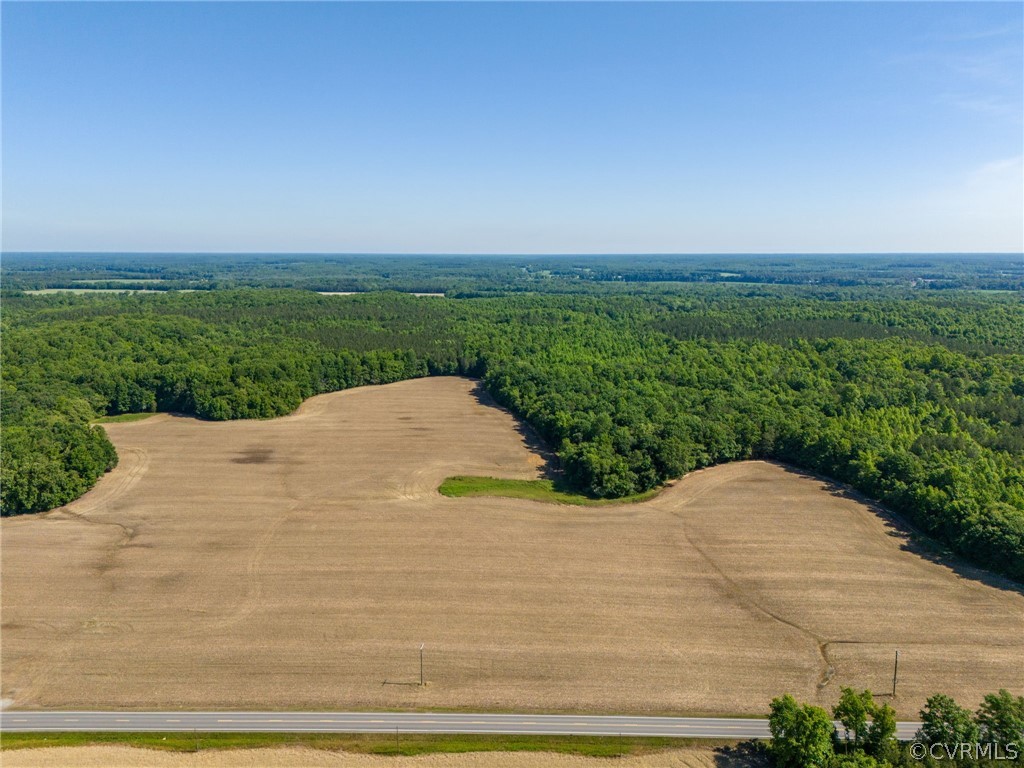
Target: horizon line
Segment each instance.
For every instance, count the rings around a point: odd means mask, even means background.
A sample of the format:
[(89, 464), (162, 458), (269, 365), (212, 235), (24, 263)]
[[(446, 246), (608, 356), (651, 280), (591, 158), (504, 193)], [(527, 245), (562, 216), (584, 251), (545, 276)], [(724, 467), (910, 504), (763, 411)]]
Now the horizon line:
[(980, 255), (1013, 256), (1024, 256), (1024, 249), (1017, 251), (774, 251), (613, 251), (601, 252), (571, 251), (534, 252), (455, 251), (259, 251), (237, 250), (13, 250), (0, 250), (0, 255), (41, 255), (45, 254), (78, 255), (171, 255), (175, 256), (192, 255), (325, 256), (410, 256), (433, 257), (453, 256), (502, 257), (581, 257), (630, 256), (709, 256), (718, 257), (741, 256), (972, 256)]

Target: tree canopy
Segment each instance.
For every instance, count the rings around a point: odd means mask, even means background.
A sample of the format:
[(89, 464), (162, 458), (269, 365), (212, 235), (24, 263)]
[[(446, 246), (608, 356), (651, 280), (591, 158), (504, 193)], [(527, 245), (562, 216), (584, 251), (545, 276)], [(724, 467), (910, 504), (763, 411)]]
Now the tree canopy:
[(1017, 297), (948, 292), (920, 297), (887, 292), (697, 286), (631, 292), (506, 294), (457, 299), (422, 298), (387, 292), (329, 297), (302, 290), (237, 289), (188, 293), (8, 296), (4, 299), (2, 365), (3, 515), (46, 510), (78, 497), (117, 461), (112, 446), (93, 421), (99, 416), (159, 410), (181, 412), (210, 420), (283, 416), (313, 394), (428, 375), (478, 376), (492, 395), (535, 428), (555, 451), (566, 480), (595, 497), (612, 498), (644, 492), (698, 467), (745, 458), (774, 458), (839, 480), (894, 510), (928, 537), (985, 567), (1024, 581), (1024, 312)]

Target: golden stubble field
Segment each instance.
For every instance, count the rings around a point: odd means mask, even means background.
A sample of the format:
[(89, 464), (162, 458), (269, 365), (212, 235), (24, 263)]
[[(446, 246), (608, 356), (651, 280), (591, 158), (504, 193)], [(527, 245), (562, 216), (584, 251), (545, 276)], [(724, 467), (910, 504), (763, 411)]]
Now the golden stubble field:
[[(911, 719), (931, 692), (948, 692), (969, 706), (1000, 686), (1024, 691), (1024, 596), (1012, 589), (988, 585), (904, 550), (904, 540), (876, 512), (821, 480), (767, 462), (744, 462), (695, 472), (643, 504), (582, 508), (496, 498), (444, 499), (434, 489), (449, 474), (539, 477), (543, 465), (508, 414), (479, 398), (475, 382), (437, 377), (314, 397), (291, 416), (271, 421), (208, 423), (167, 415), (107, 426), (122, 463), (81, 500), (46, 515), (2, 521), (2, 696), (19, 708), (276, 709), (442, 708), (616, 712), (764, 713), (770, 698), (784, 692), (828, 706), (843, 685), (889, 691), (894, 650), (901, 650), (898, 713)], [(426, 687), (419, 687), (418, 647), (425, 643)]]
[(120, 746), (77, 747), (29, 749), (3, 752), (5, 768), (143, 768), (755, 768), (755, 764), (741, 756), (734, 757), (707, 747), (688, 747), (643, 755), (616, 758), (580, 756), (539, 752), (487, 752), (410, 756), (380, 756), (289, 747), (268, 749), (232, 750), (209, 750), (192, 753), (165, 752)]

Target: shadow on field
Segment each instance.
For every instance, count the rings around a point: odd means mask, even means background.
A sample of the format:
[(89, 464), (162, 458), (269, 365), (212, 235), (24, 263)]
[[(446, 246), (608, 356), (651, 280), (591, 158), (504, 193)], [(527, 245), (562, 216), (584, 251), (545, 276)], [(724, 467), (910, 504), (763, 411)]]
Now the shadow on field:
[(543, 478), (553, 481), (560, 490), (559, 484), (564, 482), (557, 455), (531, 427), (506, 408), (497, 403), (494, 399), (485, 389), (481, 381), (474, 381), (472, 396), (482, 405), (499, 410), (510, 415), (514, 422), (515, 431), (519, 434), (528, 450), (540, 456), (544, 462), (542, 470)]
[(245, 449), (230, 460), (237, 464), (257, 464), (266, 463), (272, 461), (274, 452), (273, 448), (261, 446), (256, 446)]
[(773, 764), (768, 755), (766, 746), (760, 742), (749, 741), (741, 743), (734, 747), (728, 746), (720, 747), (715, 750), (714, 760), (716, 768), (767, 768)]
[(976, 581), (997, 589), (1024, 595), (1024, 585), (969, 564), (915, 528), (906, 520), (874, 500), (833, 479), (777, 461), (768, 461), (795, 475), (821, 483), (826, 491), (833, 496), (854, 501), (866, 507), (883, 521), (889, 536), (899, 540), (902, 550), (951, 570), (960, 577)]

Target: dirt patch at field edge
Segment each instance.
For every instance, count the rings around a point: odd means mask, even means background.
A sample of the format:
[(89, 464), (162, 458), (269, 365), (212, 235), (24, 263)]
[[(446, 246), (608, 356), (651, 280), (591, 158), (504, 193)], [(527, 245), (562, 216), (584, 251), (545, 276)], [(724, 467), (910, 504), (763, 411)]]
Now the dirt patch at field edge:
[(537, 752), (488, 752), (422, 755), (410, 757), (369, 755), (291, 747), (267, 749), (209, 751), (196, 753), (165, 752), (121, 746), (89, 746), (17, 750), (3, 753), (5, 768), (51, 768), (58, 765), (67, 768), (755, 768), (753, 764), (740, 757), (734, 759), (711, 748), (688, 748), (620, 758), (594, 757)]

